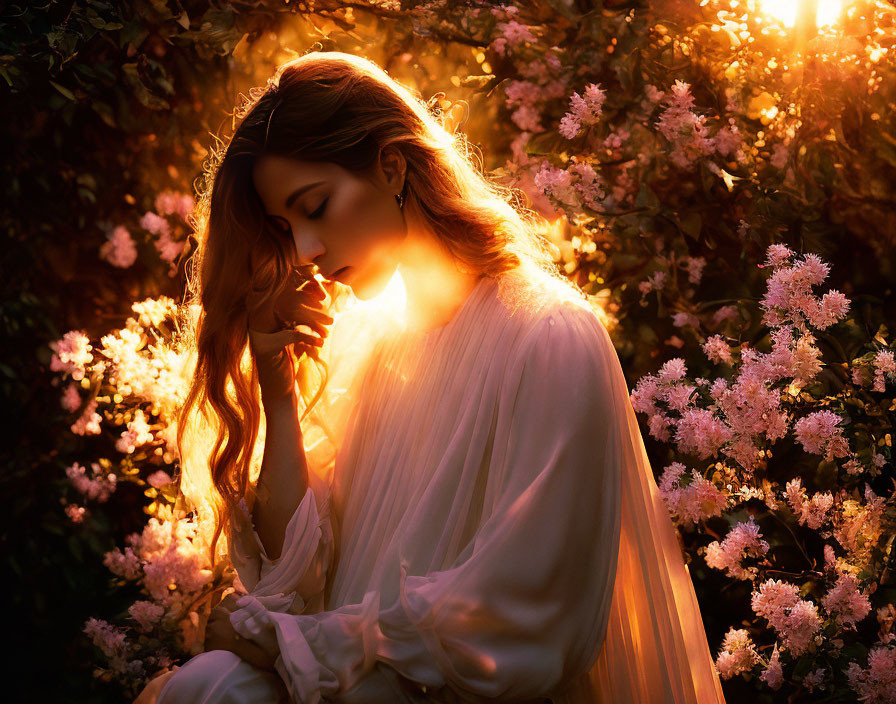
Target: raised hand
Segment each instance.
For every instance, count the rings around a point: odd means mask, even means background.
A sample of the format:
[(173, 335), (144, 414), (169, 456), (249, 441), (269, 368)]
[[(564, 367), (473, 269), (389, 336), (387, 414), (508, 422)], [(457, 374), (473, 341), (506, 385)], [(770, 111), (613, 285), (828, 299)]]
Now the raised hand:
[(251, 346), (257, 358), (271, 358), (290, 344), (298, 356), (303, 352), (316, 357), (316, 351), (323, 343), (333, 319), (322, 310), (321, 303), (327, 296), (327, 292), (317, 279), (311, 276), (307, 268), (293, 268), (287, 287), (281, 294), (261, 303), (265, 291), (254, 292), (247, 298), (249, 337)]

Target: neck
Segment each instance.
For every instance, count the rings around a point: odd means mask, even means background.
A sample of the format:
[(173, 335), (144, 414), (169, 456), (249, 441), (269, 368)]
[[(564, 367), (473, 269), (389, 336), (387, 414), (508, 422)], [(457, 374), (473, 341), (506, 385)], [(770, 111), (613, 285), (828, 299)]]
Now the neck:
[(399, 269), (406, 288), (408, 326), (414, 329), (427, 331), (448, 324), (472, 291), (479, 279), (477, 275), (462, 271), (458, 262), (433, 234), (420, 230), (409, 231), (403, 246)]

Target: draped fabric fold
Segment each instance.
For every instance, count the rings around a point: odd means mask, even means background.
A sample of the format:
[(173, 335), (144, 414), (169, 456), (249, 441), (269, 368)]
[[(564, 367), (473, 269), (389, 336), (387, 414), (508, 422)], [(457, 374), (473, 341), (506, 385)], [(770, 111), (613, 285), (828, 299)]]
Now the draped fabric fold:
[(724, 701), (692, 585), (669, 515), (657, 490), (617, 356), (606, 329), (587, 303), (536, 273), (508, 273), (480, 281), (447, 326), (423, 333), (389, 329), (351, 382), (342, 385), (342, 402), (321, 406), (322, 420), (330, 408), (340, 408), (329, 451), (308, 454), (312, 484), (290, 522), (281, 558), (271, 564), (251, 530), (242, 535), (240, 577), (248, 591), (230, 618), (236, 630), (278, 656), (276, 668), (294, 702), (495, 702), (575, 704), (707, 703)]

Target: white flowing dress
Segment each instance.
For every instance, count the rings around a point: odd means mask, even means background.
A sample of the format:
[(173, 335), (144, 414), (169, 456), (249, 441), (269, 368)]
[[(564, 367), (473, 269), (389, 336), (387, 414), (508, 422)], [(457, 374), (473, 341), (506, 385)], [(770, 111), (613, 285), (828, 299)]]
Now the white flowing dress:
[(586, 301), (546, 277), (518, 271), (481, 279), (447, 325), (424, 332), (383, 324), (366, 363), (339, 366), (338, 349), (359, 338), (361, 326), (348, 315), (338, 318), (324, 348), (330, 354), (331, 376), (326, 395), (302, 425), (309, 466), (309, 488), (289, 523), (281, 556), (270, 561), (248, 518), (230, 549), (245, 591), (230, 619), (238, 633), (276, 654), (276, 673), (259, 670), (228, 651), (211, 651), (192, 658), (168, 681), (158, 698), (162, 704), (236, 703), (552, 702), (556, 704), (707, 704), (724, 701), (692, 585), (670, 517), (653, 479), (620, 364), (606, 329)]

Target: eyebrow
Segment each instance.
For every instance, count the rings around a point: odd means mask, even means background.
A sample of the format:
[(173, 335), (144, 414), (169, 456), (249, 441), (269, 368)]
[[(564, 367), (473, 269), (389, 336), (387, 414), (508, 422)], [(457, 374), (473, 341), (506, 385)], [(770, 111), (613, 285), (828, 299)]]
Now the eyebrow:
[(285, 202), (285, 208), (290, 208), (297, 198), (305, 192), (317, 186), (326, 183), (323, 181), (318, 181), (298, 188), (290, 195), (288, 197)]

